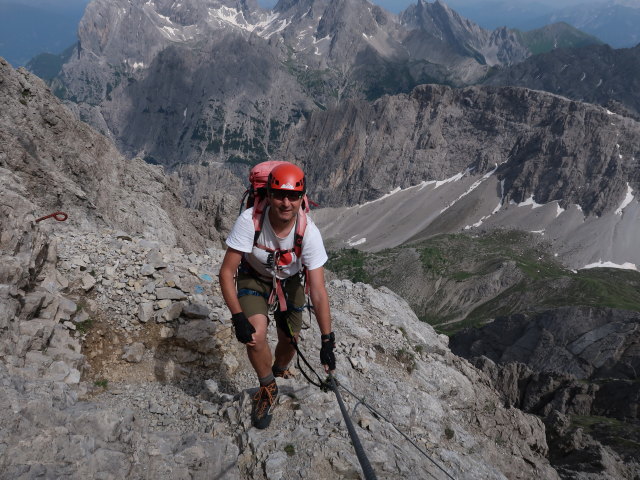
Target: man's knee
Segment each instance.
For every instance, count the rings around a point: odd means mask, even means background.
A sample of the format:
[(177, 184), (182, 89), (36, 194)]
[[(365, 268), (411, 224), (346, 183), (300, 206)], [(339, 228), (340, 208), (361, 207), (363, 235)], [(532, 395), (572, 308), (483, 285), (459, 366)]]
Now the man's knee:
[(254, 338), (256, 342), (256, 348), (264, 347), (267, 342), (267, 336), (268, 318), (261, 314), (256, 314), (248, 318), (249, 322), (254, 326), (255, 330)]

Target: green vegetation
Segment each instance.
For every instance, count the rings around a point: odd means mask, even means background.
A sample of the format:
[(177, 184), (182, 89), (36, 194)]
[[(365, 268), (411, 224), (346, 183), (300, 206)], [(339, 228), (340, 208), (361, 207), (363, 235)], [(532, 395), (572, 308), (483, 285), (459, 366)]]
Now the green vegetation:
[(416, 243), (372, 253), (349, 249), (331, 252), (327, 268), (343, 278), (390, 288), (408, 301), (420, 319), (431, 324), (441, 333), (452, 334), (463, 328), (483, 325), (498, 316), (539, 311), (545, 309), (566, 306), (604, 307), (640, 311), (640, 273), (634, 271), (600, 268), (572, 272), (558, 262), (545, 243), (537, 236), (525, 232), (504, 230), (478, 235), (457, 234), (441, 235)]
[(395, 352), (395, 358), (402, 364), (403, 364), (405, 368), (408, 373), (412, 373), (415, 369), (417, 365), (416, 362), (415, 357), (413, 353), (403, 348), (400, 349)]
[(76, 331), (82, 334), (87, 333), (93, 326), (93, 319), (90, 318), (86, 320), (86, 321), (75, 324), (76, 326)]
[(106, 389), (108, 386), (108, 380), (104, 379), (99, 379), (100, 380), (96, 380), (94, 383), (95, 386), (98, 387)]
[(455, 434), (454, 430), (449, 427), (446, 427), (445, 430), (445, 436), (448, 440), (452, 440), (454, 438)]
[(345, 249), (331, 254), (327, 264), (327, 268), (332, 271), (338, 273), (354, 282), (372, 283), (372, 279), (364, 269), (365, 261), (368, 257), (366, 253), (356, 249)]
[(609, 446), (624, 457), (631, 458), (637, 458), (637, 452), (640, 451), (640, 425), (638, 422), (624, 421), (609, 417), (572, 415), (571, 418), (571, 428), (575, 429), (580, 428), (586, 433), (595, 437), (602, 443)]
[(294, 445), (290, 444), (289, 444), (284, 447), (285, 454), (286, 452), (288, 456), (292, 456), (295, 455), (295, 449)]

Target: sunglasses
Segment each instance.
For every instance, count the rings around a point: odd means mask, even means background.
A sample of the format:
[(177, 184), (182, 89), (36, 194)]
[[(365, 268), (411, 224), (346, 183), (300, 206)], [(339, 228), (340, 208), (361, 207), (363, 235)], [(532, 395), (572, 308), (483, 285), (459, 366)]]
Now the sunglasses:
[(304, 193), (297, 191), (271, 190), (271, 197), (277, 200), (283, 201), (286, 197), (291, 202), (299, 200), (303, 197)]

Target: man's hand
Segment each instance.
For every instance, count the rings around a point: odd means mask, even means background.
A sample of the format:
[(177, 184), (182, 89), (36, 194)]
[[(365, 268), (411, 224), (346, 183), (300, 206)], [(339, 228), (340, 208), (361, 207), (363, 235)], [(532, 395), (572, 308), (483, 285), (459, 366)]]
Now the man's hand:
[(235, 333), (237, 340), (242, 343), (247, 344), (253, 340), (252, 334), (256, 331), (243, 312), (240, 312), (232, 315), (232, 322), (234, 327)]
[(325, 369), (327, 373), (334, 371), (336, 367), (335, 354), (334, 356), (335, 342), (335, 335), (332, 331), (329, 335), (321, 335), (321, 345), (320, 356), (321, 362)]

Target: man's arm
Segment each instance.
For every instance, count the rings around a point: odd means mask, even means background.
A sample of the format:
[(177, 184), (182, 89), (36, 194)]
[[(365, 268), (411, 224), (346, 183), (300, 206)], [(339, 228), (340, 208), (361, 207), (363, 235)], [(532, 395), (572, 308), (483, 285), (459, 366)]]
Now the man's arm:
[(309, 276), (308, 278), (310, 285), (310, 294), (316, 318), (322, 335), (328, 335), (332, 330), (328, 294), (326, 290), (324, 275), (324, 267), (313, 269), (308, 271)]
[(320, 267), (309, 271), (310, 294), (315, 314), (321, 333), (321, 346), (320, 357), (321, 361), (326, 373), (334, 372), (336, 364), (334, 351), (335, 347), (335, 337), (332, 331), (332, 325), (330, 313), (329, 301), (324, 279), (324, 268)]
[(242, 312), (242, 309), (237, 297), (236, 287), (234, 277), (242, 259), (242, 252), (229, 247), (226, 252), (223, 262), (220, 268), (219, 276), (219, 280), (223, 297), (231, 313), (236, 314)]

